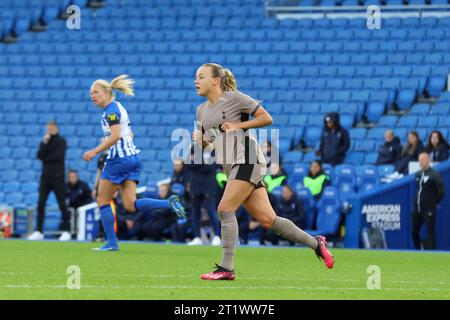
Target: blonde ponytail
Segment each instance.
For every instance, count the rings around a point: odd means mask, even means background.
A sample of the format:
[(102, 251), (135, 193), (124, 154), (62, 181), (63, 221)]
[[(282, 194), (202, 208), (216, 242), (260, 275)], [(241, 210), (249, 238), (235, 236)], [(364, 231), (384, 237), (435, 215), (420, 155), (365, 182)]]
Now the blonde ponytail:
[(234, 92), (237, 91), (237, 84), (233, 74), (232, 73), (229, 69), (224, 69), (224, 75), (221, 80), (221, 85), (222, 91), (226, 91), (224, 92), (230, 91)]
[(134, 91), (133, 84), (136, 82), (132, 79), (128, 78), (128, 75), (124, 74), (117, 77), (111, 81), (110, 86), (112, 90), (116, 90), (121, 92), (129, 96), (134, 96)]
[(220, 65), (215, 63), (207, 63), (202, 66), (207, 66), (211, 68), (211, 71), (212, 77), (221, 79), (221, 90), (225, 92), (233, 92), (237, 91), (237, 83), (234, 76), (230, 70), (224, 68)]

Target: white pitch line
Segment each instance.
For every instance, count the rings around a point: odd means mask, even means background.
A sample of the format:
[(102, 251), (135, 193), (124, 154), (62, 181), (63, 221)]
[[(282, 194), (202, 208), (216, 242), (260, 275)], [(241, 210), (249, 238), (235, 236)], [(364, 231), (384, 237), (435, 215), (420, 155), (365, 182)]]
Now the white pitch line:
[[(159, 274), (160, 275), (152, 274), (106, 274), (96, 273), (94, 274), (85, 274), (86, 277), (103, 277), (107, 278), (116, 277), (121, 278), (125, 277), (134, 278), (175, 278), (196, 279), (200, 277), (196, 275), (181, 275)], [(317, 281), (317, 279), (306, 278), (288, 277), (245, 277), (245, 280), (252, 280), (275, 281)], [(406, 284), (417, 285), (423, 284), (444, 285), (450, 285), (450, 282), (438, 281), (421, 281), (397, 280), (387, 281), (390, 283)], [(366, 279), (337, 279), (333, 278), (327, 279), (326, 278), (319, 281), (342, 282), (361, 283), (365, 283)], [(41, 274), (34, 273), (30, 272), (0, 272), (0, 275), (33, 275), (40, 276)]]
[[(438, 292), (443, 291), (450, 293), (450, 288), (383, 288), (376, 290), (371, 290), (361, 287), (304, 287), (282, 286), (230, 286), (228, 287), (221, 287), (219, 289), (234, 290), (259, 290), (263, 289), (270, 290), (284, 290), (307, 291), (323, 291), (327, 290), (334, 291), (338, 290), (345, 291), (361, 291), (380, 292), (384, 290), (391, 291), (434, 291)], [(103, 285), (99, 286), (93, 285), (82, 285), (80, 289), (211, 289), (216, 290), (220, 287), (213, 286), (198, 286), (176, 285), (130, 285), (126, 286), (116, 285)], [(20, 285), (4, 285), (3, 288), (8, 289), (17, 289), (50, 288), (68, 289), (67, 287), (62, 285), (31, 285), (24, 284)]]

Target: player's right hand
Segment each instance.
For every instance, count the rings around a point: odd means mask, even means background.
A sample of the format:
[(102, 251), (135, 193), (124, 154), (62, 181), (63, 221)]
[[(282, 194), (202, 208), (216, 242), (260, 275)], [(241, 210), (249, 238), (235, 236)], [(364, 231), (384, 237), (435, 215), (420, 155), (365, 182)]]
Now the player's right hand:
[(202, 134), (200, 130), (195, 130), (192, 134), (192, 138), (194, 142), (200, 145), (202, 145), (203, 141), (203, 139)]

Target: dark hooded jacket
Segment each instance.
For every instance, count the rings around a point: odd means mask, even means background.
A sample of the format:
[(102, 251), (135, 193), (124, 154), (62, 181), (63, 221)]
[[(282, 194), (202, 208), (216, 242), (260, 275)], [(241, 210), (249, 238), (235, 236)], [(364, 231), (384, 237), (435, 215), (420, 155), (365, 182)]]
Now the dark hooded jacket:
[[(341, 164), (344, 160), (346, 153), (350, 146), (350, 141), (348, 131), (340, 125), (340, 119), (339, 114), (335, 112), (327, 113), (324, 119), (324, 128), (322, 133), (319, 151), (320, 151), (321, 161), (333, 165)], [(330, 129), (326, 126), (326, 120), (329, 116), (333, 120), (335, 125), (334, 128)]]
[(388, 142), (386, 142), (382, 145), (380, 146), (376, 163), (378, 165), (382, 165), (389, 164), (396, 165), (399, 160), (400, 160), (402, 151), (400, 139), (398, 137), (394, 137), (392, 141)]

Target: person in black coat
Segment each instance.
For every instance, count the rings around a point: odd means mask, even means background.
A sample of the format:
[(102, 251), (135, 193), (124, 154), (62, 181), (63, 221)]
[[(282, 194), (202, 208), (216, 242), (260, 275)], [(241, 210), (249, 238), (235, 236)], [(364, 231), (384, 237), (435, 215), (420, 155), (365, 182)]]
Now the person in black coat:
[[(288, 185), (284, 185), (282, 188), (282, 195), (281, 199), (277, 200), (275, 204), (276, 211), (278, 215), (282, 217), (290, 220), (301, 229), (304, 229), (304, 221), (305, 209), (303, 205), (297, 198), (291, 187)], [(278, 243), (280, 238), (273, 231), (260, 228), (260, 244), (265, 244), (265, 241), (270, 241), (274, 245), (278, 245)], [(290, 245), (294, 245), (296, 244), (290, 241)]]
[[(436, 249), (436, 237), (435, 233), (436, 213), (437, 204), (443, 199), (445, 193), (445, 189), (443, 181), (439, 173), (430, 167), (430, 161), (428, 153), (421, 153), (419, 157), (419, 162), (421, 169), (415, 176), (417, 191), (414, 200), (414, 209), (412, 217), (412, 237), (415, 248), (419, 250), (422, 244), (424, 249), (428, 249), (432, 250)], [(427, 231), (427, 238), (422, 242), (420, 238), (420, 230), (423, 223), (425, 224)]]
[[(173, 214), (172, 210), (167, 208), (160, 208), (147, 211), (139, 211), (127, 215), (126, 224), (130, 233), (135, 236), (138, 240), (149, 239), (156, 241), (161, 241), (163, 238), (171, 236), (171, 229), (177, 222), (177, 216)], [(169, 184), (161, 184), (158, 188), (158, 199), (167, 199), (171, 196)]]
[(435, 130), (431, 132), (431, 133), (427, 144), (424, 151), (429, 154), (431, 162), (440, 162), (448, 160), (449, 156), (449, 144), (440, 131)]
[(77, 171), (72, 169), (73, 170), (69, 170), (68, 177), (67, 189), (66, 194), (67, 203), (69, 207), (76, 209), (82, 206), (93, 202), (92, 192), (88, 185), (83, 181), (79, 179)]
[(201, 235), (201, 209), (204, 208), (207, 212), (210, 218), (211, 224), (214, 231), (215, 235), (212, 241), (212, 245), (220, 245), (220, 226), (216, 209), (216, 196), (217, 192), (216, 169), (216, 164), (207, 164), (212, 155), (205, 151), (204, 150), (202, 162), (201, 164), (196, 164), (192, 161), (193, 164), (186, 165), (189, 172), (189, 186), (192, 202), (194, 239), (187, 244), (192, 245), (198, 245), (202, 244)]
[(54, 191), (62, 216), (62, 220), (60, 227), (62, 234), (59, 240), (70, 240), (70, 216), (65, 201), (66, 197), (65, 174), (65, 158), (67, 147), (66, 141), (63, 137), (59, 135), (59, 130), (56, 122), (52, 121), (47, 124), (47, 131), (40, 144), (37, 154), (37, 158), (42, 161), (42, 172), (40, 180), (39, 192), (38, 209), (37, 224), (36, 231), (27, 239), (34, 240), (40, 240), (44, 238), (43, 233), (43, 228), (45, 216), (45, 206), (50, 192)]
[(340, 125), (340, 119), (339, 114), (335, 112), (327, 113), (324, 119), (324, 127), (321, 138), (319, 150), (315, 153), (322, 158), (321, 159), (322, 163), (327, 163), (333, 165), (341, 164), (344, 160), (346, 153), (350, 146), (350, 140), (349, 135), (347, 130)]
[(396, 165), (400, 159), (402, 150), (401, 145), (400, 139), (394, 135), (393, 131), (389, 129), (385, 132), (384, 136), (385, 142), (384, 144), (380, 146), (377, 159), (376, 161), (376, 165), (384, 165), (389, 164)]

